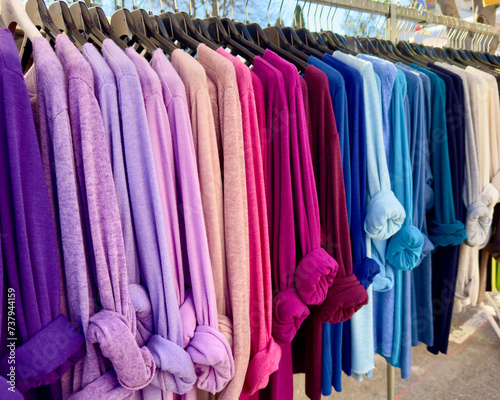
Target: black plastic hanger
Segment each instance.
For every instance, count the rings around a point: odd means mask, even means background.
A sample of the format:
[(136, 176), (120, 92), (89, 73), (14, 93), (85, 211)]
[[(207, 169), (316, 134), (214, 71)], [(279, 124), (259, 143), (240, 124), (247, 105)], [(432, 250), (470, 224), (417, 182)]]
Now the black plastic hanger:
[[(204, 44), (214, 50), (215, 50), (219, 47), (215, 43), (205, 36), (201, 34), (198, 30), (189, 14), (185, 12), (181, 11), (182, 12), (176, 12), (174, 15), (177, 20), (187, 34), (195, 39), (199, 42)], [(202, 30), (202, 25), (198, 25)]]
[[(235, 26), (240, 33), (247, 41), (255, 44), (255, 42), (252, 37), (246, 26), (243, 22), (239, 22), (237, 21), (233, 23), (235, 24)], [(249, 23), (248, 20), (247, 23)]]
[(247, 23), (246, 27), (249, 33), (257, 45), (261, 47), (266, 48), (274, 52), (286, 60), (290, 62), (296, 66), (301, 72), (305, 72), (308, 66), (306, 62), (271, 42), (264, 31), (258, 24), (254, 23)]
[(158, 47), (145, 35), (138, 29), (130, 12), (127, 8), (120, 8), (111, 16), (111, 25), (116, 34), (122, 39), (127, 40), (129, 46), (136, 44), (145, 49), (150, 56)]
[(233, 39), (228, 33), (222, 24), (220, 18), (215, 16), (207, 17), (201, 22), (204, 24), (213, 40), (218, 44), (225, 47), (229, 47), (232, 51), (244, 58), (247, 62), (252, 63), (256, 54), (251, 51)]
[(167, 11), (160, 14), (160, 17), (163, 22), (166, 29), (171, 39), (180, 43), (184, 48), (188, 48), (196, 52), (200, 42), (196, 40), (187, 34), (182, 28), (175, 16), (172, 12)]
[(247, 48), (253, 53), (259, 55), (263, 55), (265, 50), (255, 44), (255, 42), (247, 40), (245, 37), (243, 37), (236, 27), (233, 20), (226, 18), (220, 18), (221, 22), (224, 27), (227, 31), (230, 37), (239, 43), (243, 46)]
[(126, 42), (117, 35), (114, 31), (107, 17), (101, 7), (91, 4), (91, 7), (89, 8), (89, 12), (96, 27), (100, 25), (100, 28), (104, 35), (108, 37), (123, 50), (124, 50), (128, 47)]
[(59, 30), (65, 32), (72, 42), (81, 50), (87, 42), (75, 25), (71, 12), (67, 4), (63, 1), (54, 1), (49, 7), (49, 11), (53, 20), (55, 25), (57, 26)]
[(131, 12), (131, 14), (138, 29), (143, 29), (142, 33), (146, 36), (159, 48), (166, 54), (171, 55), (175, 49), (178, 49), (170, 38), (163, 37), (155, 28), (149, 14), (143, 9), (136, 9)]
[(290, 44), (279, 26), (273, 26), (269, 25), (263, 29), (266, 35), (272, 43), (281, 48), (285, 51), (291, 53), (291, 54), (307, 63), (309, 58), (309, 56), (300, 51), (294, 47)]
[[(287, 27), (282, 27), (281, 30), (288, 41), (293, 47), (310, 56), (314, 56), (321, 60), (323, 55), (325, 51), (322, 52), (317, 49), (310, 46), (304, 42), (302, 40), (297, 34), (297, 33), (293, 28)], [(313, 41), (317, 44), (315, 40)]]
[[(85, 2), (79, 1), (74, 3), (70, 5), (70, 10), (77, 25), (77, 19), (83, 22), (81, 29), (84, 33), (88, 41), (95, 44), (97, 47), (102, 48), (103, 42), (107, 38), (102, 32), (96, 25), (93, 20)], [(81, 18), (75, 19), (75, 16), (80, 16)], [(77, 26), (78, 30), (81, 28)]]
[[(305, 45), (315, 49), (319, 52), (323, 54), (327, 52), (330, 53), (330, 49), (327, 47), (322, 39), (319, 35), (316, 36), (306, 28), (299, 27), (293, 29), (298, 38), (302, 41)], [(286, 31), (285, 34), (286, 36)]]

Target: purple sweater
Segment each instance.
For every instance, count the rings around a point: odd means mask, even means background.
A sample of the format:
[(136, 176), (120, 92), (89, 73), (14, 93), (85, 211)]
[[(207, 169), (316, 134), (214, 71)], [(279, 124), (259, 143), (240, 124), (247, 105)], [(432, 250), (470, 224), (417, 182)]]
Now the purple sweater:
[[(66, 370), (83, 355), (83, 336), (69, 323), (64, 315), (60, 315), (60, 288), (57, 249), (55, 230), (30, 103), (16, 46), (10, 31), (3, 29), (0, 33), (0, 151), (0, 217), (1, 245), (5, 267), (6, 286), (15, 292), (8, 291), (8, 307), (13, 306), (10, 301), (14, 300), (15, 323), (10, 317), (2, 323), (2, 336), (8, 335), (8, 343), (16, 343), (16, 390), (25, 392), (31, 388), (57, 381)], [(44, 60), (38, 43), (34, 45), (37, 68), (52, 57), (57, 61), (51, 49)], [(5, 375), (11, 370), (7, 354), (0, 362), (0, 374)], [(43, 354), (49, 351), (52, 357), (48, 358)], [(64, 87), (62, 82), (60, 90), (64, 96)], [(1, 355), (5, 354), (6, 347), (2, 347)]]
[(100, 106), (113, 174), (115, 188), (123, 234), (129, 283), (139, 283), (140, 279), (137, 256), (137, 252), (135, 240), (135, 233), (133, 229), (130, 204), (121, 137), (121, 131), (118, 101), (116, 83), (113, 73), (100, 53), (92, 44), (89, 43), (83, 46), (82, 53), (92, 69), (94, 80), (95, 94)]
[[(117, 200), (106, 142), (103, 122), (100, 109), (94, 93), (94, 81), (91, 67), (66, 35), (58, 35), (56, 42), (57, 53), (66, 74), (69, 103), (69, 110), (81, 205), (85, 223), (87, 227), (87, 238), (91, 252), (93, 274), (101, 305), (104, 309), (91, 317), (86, 339), (91, 344), (98, 343), (102, 354), (111, 361), (122, 386), (131, 390), (139, 389), (148, 385), (153, 378), (155, 367), (152, 355), (147, 348), (139, 349), (135, 341), (136, 317), (129, 295), (125, 252)], [(98, 399), (97, 393), (93, 393), (91, 398)]]

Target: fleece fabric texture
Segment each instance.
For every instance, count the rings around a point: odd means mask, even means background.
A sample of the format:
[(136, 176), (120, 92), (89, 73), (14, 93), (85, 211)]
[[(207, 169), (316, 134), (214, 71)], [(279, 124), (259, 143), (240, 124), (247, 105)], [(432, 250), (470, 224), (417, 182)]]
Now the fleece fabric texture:
[[(372, 64), (363, 60), (336, 51), (333, 56), (358, 70), (363, 78), (367, 155), (367, 188), (368, 202), (364, 228), (367, 235), (367, 254), (369, 258), (373, 254), (382, 271), (386, 254), (381, 255), (373, 242), (378, 241), (379, 249), (383, 248), (383, 242), (400, 229), (405, 217), (405, 211), (390, 189), (390, 183), (382, 132), (381, 103), (375, 100), (378, 99), (377, 84)], [(373, 323), (371, 295), (371, 286), (368, 290), (369, 303), (351, 318), (352, 364), (352, 371), (359, 375), (367, 373), (373, 369), (374, 365)]]
[[(49, 198), (53, 201), (57, 224), (56, 229), (63, 257), (65, 294), (64, 298), (67, 303), (69, 321), (86, 335), (90, 317), (95, 311), (95, 303), (89, 287), (89, 265), (84, 243), (84, 229), (81, 218), (81, 211), (78, 199), (77, 177), (75, 167), (68, 106), (68, 102), (64, 71), (49, 43), (43, 37), (33, 42), (36, 81), (29, 81), (30, 92), (36, 97), (40, 150), (45, 177), (49, 191)], [(94, 347), (87, 342), (85, 357), (76, 364), (74, 370), (62, 377), (62, 396), (67, 397), (74, 391), (78, 390), (101, 375), (98, 357)]]
[(117, 200), (106, 142), (103, 122), (99, 105), (95, 96), (92, 69), (79, 51), (66, 35), (58, 35), (56, 42), (57, 54), (65, 71), (68, 94), (68, 101), (76, 168), (80, 190), (80, 202), (85, 223), (87, 244), (92, 250), (90, 259), (101, 305), (104, 309), (91, 317), (86, 339), (90, 343), (99, 345), (103, 355), (112, 362), (120, 384), (130, 390), (140, 389), (148, 385), (154, 377), (154, 360), (148, 348), (140, 349), (135, 342), (136, 324), (136, 316), (129, 296), (126, 260)]
[[(366, 289), (380, 269), (377, 263), (366, 256), (366, 241), (364, 227), (364, 221), (366, 209), (366, 154), (364, 108), (363, 79), (359, 71), (328, 54), (323, 55), (323, 61), (337, 70), (344, 78), (348, 101), (349, 133), (351, 157), (351, 191), (352, 195), (350, 227), (353, 256), (353, 272)], [(330, 395), (332, 385), (338, 392), (342, 391), (341, 380), (343, 370), (347, 375), (351, 375), (350, 321), (336, 325), (323, 324), (322, 391), (324, 395)]]
[(489, 74), (474, 68), (467, 68), (465, 72), (483, 80), (487, 89), (483, 92), (478, 93), (479, 98), (473, 98), (480, 114), (486, 113), (488, 119), (478, 122), (484, 129), (480, 129), (476, 132), (479, 174), (481, 179), (477, 179), (482, 185), (476, 202), (470, 204), (467, 210), (466, 224), (467, 234), (467, 241), (461, 246), (455, 295), (462, 305), (470, 303), (476, 306), (478, 298), (480, 285), (479, 266), (479, 249), (483, 248), (489, 240), (491, 235), (491, 225), (494, 207), (499, 199), (499, 179), (496, 175), (498, 170), (498, 140), (497, 136), (499, 129), (498, 118), (499, 96), (495, 78)]
[[(463, 109), (463, 105), (459, 105), (455, 86), (462, 89), (461, 96), (463, 96), (462, 84), (460, 78), (454, 81), (451, 77), (440, 71), (435, 70), (431, 71), (411, 64), (412, 67), (426, 74), (431, 79), (431, 108), (432, 112), (430, 121), (431, 165), (433, 172), (434, 206), (428, 214), (428, 226), (429, 236), (438, 250), (433, 253), (433, 265), (443, 265), (439, 270), (434, 269), (432, 280), (433, 302), (439, 301), (442, 305), (442, 312), (434, 316), (434, 341), (433, 346), (428, 348), (431, 352), (446, 351), (452, 311), (458, 261), (459, 244), (466, 238), (466, 233), (462, 222), (465, 217), (465, 206), (462, 199), (463, 181), (463, 174), (465, 162), (465, 140), (462, 129), (457, 128), (455, 124), (459, 125), (464, 113), (459, 114), (459, 118), (446, 118), (446, 109), (452, 116)], [(456, 135), (447, 135), (448, 128)], [(445, 132), (447, 140), (442, 140)], [(454, 102), (456, 108), (453, 112)]]
[[(114, 73), (119, 95), (120, 115), (122, 122), (122, 138), (134, 227), (136, 234), (141, 281), (149, 294), (153, 321), (152, 336), (146, 337), (145, 342), (153, 355), (156, 366), (156, 374), (150, 385), (143, 389), (144, 399), (157, 399), (163, 390), (181, 393), (189, 391), (196, 380), (194, 368), (191, 358), (183, 349), (182, 323), (176, 298), (173, 274), (167, 242), (151, 140), (144, 103), (134, 100), (142, 97), (140, 80), (134, 65), (123, 51), (110, 40), (106, 40), (103, 46), (103, 56)], [(171, 357), (175, 357), (177, 364), (172, 364)], [(134, 303), (134, 295), (130, 295)]]
[(295, 287), (295, 269), (296, 259), (295, 236), (295, 225), (291, 223), (294, 219), (290, 162), (289, 108), (285, 90), (285, 81), (282, 73), (276, 68), (261, 57), (255, 57), (253, 70), (263, 84), (266, 115), (267, 146), (266, 191), (271, 257), (273, 296), (273, 337), (281, 346), (282, 355), (279, 368), (283, 371), (287, 367), (287, 374), (282, 374), (278, 381), (280, 385), (269, 386), (261, 393), (266, 392), (266, 396), (274, 398), (287, 398), (293, 395), (293, 378), (291, 342), (305, 318), (310, 314), (308, 307), (299, 296)]
[(232, 327), (230, 322), (225, 315), (226, 311), (225, 294), (225, 274), (226, 268), (225, 253), (223, 207), (223, 190), (221, 178), (221, 171), (218, 146), (210, 96), (208, 88), (207, 76), (203, 67), (189, 55), (180, 50), (172, 53), (172, 64), (185, 86), (188, 108), (191, 118), (193, 142), (198, 168), (198, 176), (210, 258), (218, 313), (219, 329), (226, 337), (229, 343), (232, 343)]
[(140, 283), (140, 277), (138, 264), (135, 234), (132, 223), (130, 200), (128, 194), (128, 184), (126, 178), (123, 150), (121, 139), (121, 131), (116, 83), (113, 73), (102, 56), (96, 48), (90, 44), (83, 45), (82, 53), (92, 69), (94, 78), (95, 94), (100, 106), (106, 137), (113, 175), (116, 194), (119, 210), (125, 250), (129, 283)]
[(427, 236), (426, 211), (427, 207), (426, 194), (433, 189), (429, 185), (432, 179), (429, 162), (429, 156), (427, 118), (428, 91), (425, 85), (430, 83), (425, 75), (403, 64), (397, 63), (397, 68), (404, 72), (407, 83), (408, 109), (407, 122), (408, 126), (410, 154), (412, 162), (413, 184), (413, 224), (421, 231), (424, 241), (421, 257), (417, 266), (412, 272), (411, 305), (412, 335), (412, 346), (417, 346), (419, 341), (431, 346), (433, 342), (432, 277), (432, 258), (430, 254), (434, 247)]
[[(2, 291), (2, 309), (5, 313), (1, 320), (3, 349), (0, 355), (4, 357), (0, 361), (0, 374), (6, 377), (10, 370), (8, 355), (10, 340), (5, 338), (16, 337), (16, 372), (15, 379), (17, 396), (22, 398), (22, 393), (41, 385), (53, 384), (75, 363), (84, 355), (84, 337), (68, 321), (67, 317), (61, 313), (61, 290), (59, 278), (59, 269), (55, 223), (52, 213), (28, 91), (23, 78), (21, 65), (13, 36), (9, 30), (3, 28), (0, 32), (0, 100), (1, 104), (0, 123), (0, 182), (2, 189), (0, 200), (0, 227), (2, 234), (0, 243), (2, 262), (2, 276), (7, 284)], [(51, 49), (46, 58), (40, 54), (39, 64), (56, 58)], [(7, 318), (7, 311), (12, 309), (13, 303), (16, 319), (13, 330), (11, 317)], [(2, 384), (2, 397), (12, 393)], [(50, 347), (53, 357), (47, 359), (44, 355)], [(58, 89), (65, 96), (64, 86)], [(59, 68), (55, 75), (61, 77)]]
[[(289, 107), (291, 163), (290, 167), (292, 172), (292, 186), (294, 205), (296, 230), (300, 247), (299, 254), (300, 259), (295, 272), (295, 286), (301, 299), (308, 305), (323, 305), (338, 269), (338, 264), (321, 246), (321, 232), (318, 200), (309, 143), (309, 137), (301, 81), (294, 66), (267, 49), (263, 58), (282, 72), (285, 80), (285, 88)], [(271, 386), (280, 387), (279, 376), (289, 372), (288, 366), (278, 370), (271, 381)], [(325, 311), (327, 318), (336, 318), (342, 315), (343, 310), (339, 310), (337, 304)], [(321, 347), (321, 338), (318, 338), (317, 344)], [(317, 333), (321, 336), (321, 330)]]
[(313, 65), (322, 71), (327, 75), (330, 95), (335, 117), (335, 121), (339, 137), (342, 160), (342, 168), (344, 175), (344, 182), (346, 202), (349, 221), (351, 220), (351, 204), (352, 200), (351, 187), (351, 167), (350, 144), (350, 123), (348, 111), (348, 94), (346, 90), (346, 84), (342, 75), (323, 60), (311, 56), (308, 61), (309, 65)]
[(368, 302), (368, 297), (366, 291), (352, 272), (352, 261), (350, 236), (342, 234), (349, 230), (349, 225), (346, 202), (343, 193), (344, 184), (341, 160), (341, 151), (330, 94), (327, 88), (328, 78), (322, 71), (311, 65), (306, 69), (305, 78), (308, 85), (310, 116), (312, 130), (311, 151), (320, 205), (320, 215), (323, 231), (327, 239), (325, 246), (327, 251), (340, 264), (332, 289), (336, 286), (335, 290), (330, 290), (327, 299), (319, 311), (314, 309), (310, 323), (305, 322), (308, 329), (307, 340), (305, 344), (306, 392), (312, 399), (319, 399), (321, 395), (321, 364), (317, 361), (321, 360), (322, 327), (323, 315), (331, 316), (331, 309), (325, 312), (325, 303), (331, 301), (343, 308), (341, 312), (343, 318), (334, 320), (334, 322), (342, 322), (349, 319), (355, 312)]
[[(175, 70), (160, 49), (153, 53), (152, 65), (159, 77), (162, 85), (163, 97), (171, 125), (179, 201), (183, 206), (179, 217), (183, 234), (181, 238), (183, 248), (187, 250), (184, 271), (186, 278), (188, 306), (184, 303), (181, 307), (181, 317), (186, 313), (195, 315), (197, 326), (191, 326), (189, 330), (185, 329), (184, 335), (188, 334), (191, 338), (187, 350), (193, 360), (198, 378), (197, 387), (213, 393), (221, 391), (234, 376), (234, 362), (230, 346), (226, 338), (219, 330), (215, 292), (210, 263), (209, 253), (202, 208), (200, 188), (197, 179), (198, 175), (187, 102), (185, 87)], [(184, 311), (187, 306), (192, 310)]]
[(227, 285), (225, 289), (226, 315), (232, 323), (233, 331), (232, 345), (235, 369), (234, 377), (223, 391), (217, 397), (221, 399), (235, 399), (240, 395), (244, 383), (250, 355), (250, 339), (249, 302), (250, 292), (248, 213), (246, 185), (244, 144), (241, 109), (235, 70), (231, 62), (202, 43), (198, 48), (197, 59), (204, 68), (208, 78), (211, 82), (211, 97), (215, 99), (218, 108), (216, 114), (214, 108), (214, 121), (219, 133), (218, 139), (223, 171), (223, 191), (225, 248)]
[(235, 69), (241, 106), (245, 156), (245, 162), (249, 227), (250, 271), (250, 304), (251, 356), (243, 389), (240, 399), (253, 394), (267, 386), (271, 374), (277, 370), (281, 356), (281, 349), (272, 337), (272, 301), (271, 270), (269, 246), (269, 233), (267, 223), (267, 213), (261, 149), (254, 91), (250, 69), (239, 60), (220, 47), (217, 51), (232, 62)]

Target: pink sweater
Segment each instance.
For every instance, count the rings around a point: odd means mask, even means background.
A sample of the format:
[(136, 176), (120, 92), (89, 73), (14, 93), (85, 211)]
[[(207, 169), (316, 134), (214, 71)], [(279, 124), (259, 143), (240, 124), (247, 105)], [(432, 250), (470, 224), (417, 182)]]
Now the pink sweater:
[(227, 284), (225, 289), (226, 315), (233, 325), (233, 338), (232, 345), (235, 363), (235, 375), (233, 379), (221, 394), (219, 398), (234, 400), (240, 395), (244, 383), (250, 355), (249, 291), (250, 293), (248, 215), (243, 132), (241, 110), (235, 70), (232, 63), (206, 46), (202, 44), (198, 48), (198, 60), (204, 68), (208, 78), (213, 84), (208, 86), (214, 99), (216, 94), (218, 110), (214, 124), (219, 126), (221, 155), (223, 167), (223, 204), (224, 208), (225, 248)]
[(236, 58), (220, 47), (217, 52), (231, 61), (235, 68), (238, 85), (242, 115), (245, 157), (249, 227), (250, 269), (250, 317), (251, 339), (251, 357), (244, 386), (242, 395), (250, 395), (267, 386), (270, 374), (277, 370), (281, 354), (281, 350), (272, 337), (272, 303), (271, 270), (265, 191), (259, 129), (251, 74), (249, 68)]

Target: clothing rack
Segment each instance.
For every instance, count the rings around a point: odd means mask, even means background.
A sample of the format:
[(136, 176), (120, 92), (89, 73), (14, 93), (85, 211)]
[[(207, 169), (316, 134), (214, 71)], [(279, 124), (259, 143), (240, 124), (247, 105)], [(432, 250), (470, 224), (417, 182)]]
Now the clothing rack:
[[(431, 25), (442, 26), (453, 30), (447, 35), (450, 41), (452, 38), (464, 40), (468, 33), (474, 33), (472, 41), (472, 45), (481, 44), (482, 49), (487, 51), (492, 40), (496, 37), (500, 37), (500, 29), (493, 26), (480, 23), (467, 21), (457, 18), (433, 13), (429, 11), (407, 6), (403, 6), (393, 3), (385, 3), (375, 0), (340, 0), (304, 0), (304, 3), (311, 3), (338, 8), (342, 8), (375, 15), (385, 16), (386, 20), (386, 39), (396, 43), (400, 40), (400, 35), (405, 32), (409, 33), (411, 31), (405, 29), (401, 29), (401, 21), (414, 22), (408, 28), (413, 29), (416, 24), (420, 24), (424, 26)], [(387, 400), (395, 400), (395, 368), (387, 362)], [(481, 302), (480, 307), (486, 315), (486, 316), (500, 338), (500, 328), (487, 310), (484, 304)], [(500, 311), (487, 292), (485, 297), (494, 308), (500, 320)], [(487, 43), (485, 39), (490, 38)], [(455, 37), (458, 32), (460, 33)]]
[(386, 18), (386, 39), (396, 42), (399, 40), (400, 34), (403, 30), (399, 27), (400, 21), (408, 21), (423, 25), (438, 25), (453, 29), (455, 35), (458, 31), (465, 32), (475, 33), (475, 39), (484, 39), (491, 37), (490, 44), (493, 37), (500, 37), (500, 29), (490, 25), (466, 21), (461, 19), (433, 13), (429, 11), (420, 11), (415, 8), (407, 6), (403, 6), (393, 3), (385, 3), (374, 0), (356, 0), (355, 2), (351, 0), (305, 0), (305, 2), (352, 10), (364, 13), (368, 13), (385, 16)]

